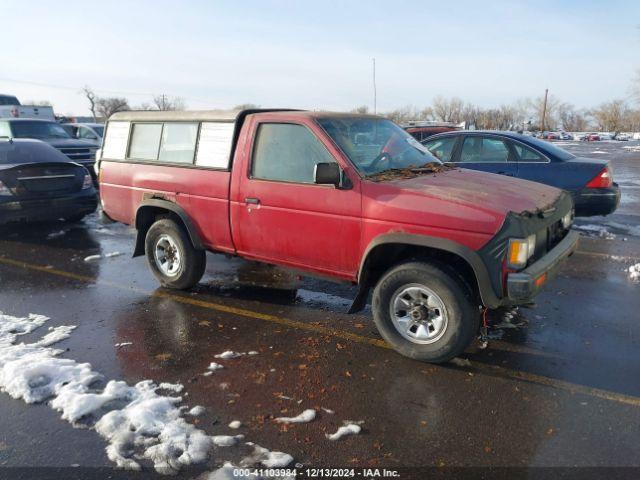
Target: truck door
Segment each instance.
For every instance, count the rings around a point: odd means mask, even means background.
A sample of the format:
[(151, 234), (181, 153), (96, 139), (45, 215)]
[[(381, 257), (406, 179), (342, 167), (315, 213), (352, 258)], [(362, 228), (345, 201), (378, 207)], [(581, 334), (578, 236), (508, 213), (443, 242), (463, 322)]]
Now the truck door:
[(246, 161), (241, 172), (233, 172), (239, 185), (232, 195), (232, 229), (238, 252), (247, 257), (315, 270), (320, 273), (328, 273), (352, 279), (359, 266), (358, 254), (360, 245), (361, 201), (359, 181), (346, 189), (314, 184), (314, 170), (317, 163), (336, 162), (335, 148), (327, 141), (323, 142), (313, 130), (313, 125), (298, 122), (268, 121), (264, 118), (251, 126), (253, 144), (245, 148)]

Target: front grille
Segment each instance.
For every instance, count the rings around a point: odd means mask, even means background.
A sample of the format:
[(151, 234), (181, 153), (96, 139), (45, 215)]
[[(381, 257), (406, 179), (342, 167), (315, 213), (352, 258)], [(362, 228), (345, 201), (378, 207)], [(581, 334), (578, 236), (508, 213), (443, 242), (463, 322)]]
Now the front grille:
[(62, 148), (59, 148), (59, 150), (72, 160), (76, 161), (80, 161), (95, 160), (95, 155), (96, 149), (85, 147), (66, 147)]
[(557, 245), (566, 235), (568, 231), (562, 225), (562, 221), (558, 220), (547, 228), (547, 251), (549, 251)]

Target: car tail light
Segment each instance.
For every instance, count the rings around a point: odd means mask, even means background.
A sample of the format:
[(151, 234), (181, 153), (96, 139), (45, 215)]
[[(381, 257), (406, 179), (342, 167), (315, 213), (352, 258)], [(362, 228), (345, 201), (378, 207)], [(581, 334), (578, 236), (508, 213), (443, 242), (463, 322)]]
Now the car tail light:
[(3, 182), (1, 180), (0, 183), (0, 196), (5, 196), (12, 195), (12, 194), (9, 188), (5, 186)]
[(592, 179), (586, 186), (588, 188), (606, 188), (611, 187), (613, 183), (612, 176), (611, 172), (608, 166), (600, 171), (597, 176)]
[(92, 187), (93, 183), (91, 176), (89, 174), (85, 174), (82, 187), (83, 190)]

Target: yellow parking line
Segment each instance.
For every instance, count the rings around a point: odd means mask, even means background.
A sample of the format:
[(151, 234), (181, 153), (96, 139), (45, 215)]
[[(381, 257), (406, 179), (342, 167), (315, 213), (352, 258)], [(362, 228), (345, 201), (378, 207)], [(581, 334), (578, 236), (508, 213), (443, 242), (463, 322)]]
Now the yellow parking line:
[[(336, 337), (359, 343), (387, 349), (392, 349), (385, 341), (356, 334), (345, 331), (307, 323), (208, 301), (187, 297), (177, 294), (159, 290), (151, 292), (135, 287), (125, 286), (121, 284), (45, 266), (33, 264), (4, 257), (0, 257), (0, 264), (41, 272), (72, 279), (134, 292), (154, 297), (170, 299), (177, 302), (221, 312), (264, 321), (292, 328)], [(488, 365), (477, 362), (472, 362), (472, 370), (492, 376), (498, 376), (559, 389), (575, 394), (580, 394), (634, 406), (640, 406), (640, 397), (631, 396), (601, 389), (589, 387), (522, 371), (514, 370), (503, 367)]]

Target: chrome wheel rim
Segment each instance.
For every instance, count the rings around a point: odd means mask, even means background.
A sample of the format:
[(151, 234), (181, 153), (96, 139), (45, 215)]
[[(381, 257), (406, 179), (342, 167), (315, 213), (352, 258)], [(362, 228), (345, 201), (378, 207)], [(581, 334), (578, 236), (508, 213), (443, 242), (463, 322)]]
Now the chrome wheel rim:
[(395, 328), (405, 339), (417, 344), (430, 344), (439, 340), (445, 333), (448, 323), (448, 315), (443, 300), (432, 290), (424, 285), (416, 284), (409, 284), (398, 289), (391, 298), (390, 307), (391, 318)]
[(154, 249), (154, 256), (155, 262), (159, 270), (165, 275), (171, 277), (175, 276), (179, 273), (181, 266), (181, 255), (177, 244), (173, 238), (166, 234), (162, 234), (156, 242)]

